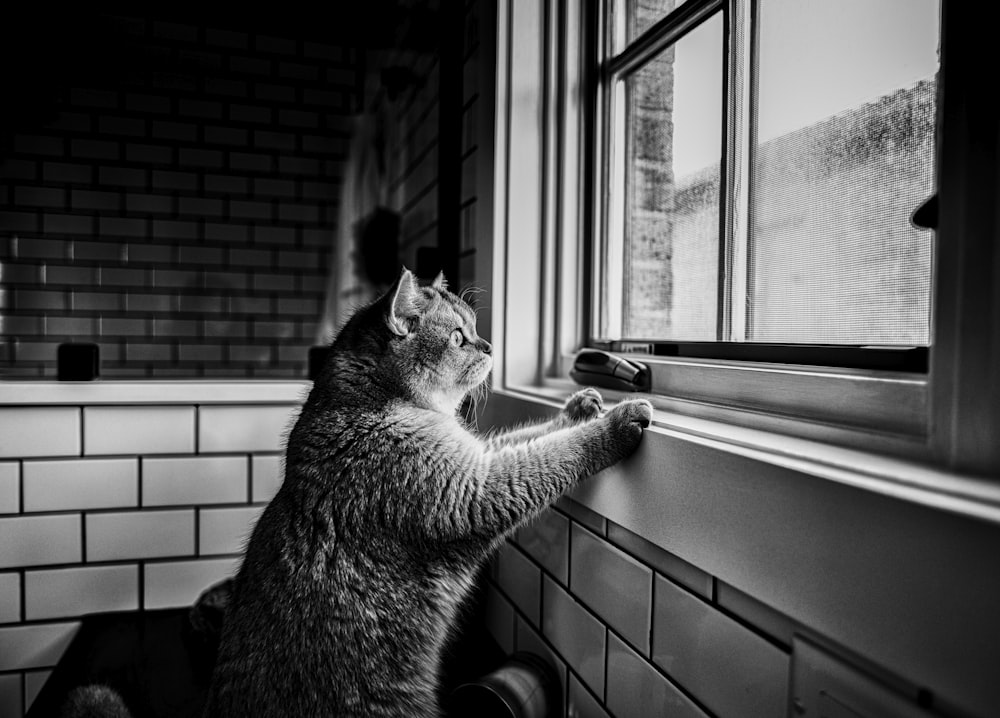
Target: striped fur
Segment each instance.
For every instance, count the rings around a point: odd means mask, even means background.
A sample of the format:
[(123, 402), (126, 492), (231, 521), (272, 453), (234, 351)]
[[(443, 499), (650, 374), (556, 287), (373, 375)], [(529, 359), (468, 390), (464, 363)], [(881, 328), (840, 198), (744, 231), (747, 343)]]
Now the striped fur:
[(491, 367), (491, 347), (475, 334), (474, 312), (440, 282), (421, 289), (406, 271), (386, 296), (353, 315), (340, 334), (288, 440), (284, 483), (263, 514), (250, 539), (228, 611), (206, 716), (267, 716), (418, 717), (439, 715), (437, 684), (439, 658), (457, 610), (472, 584), (477, 569), (501, 541), (578, 481), (620, 460), (636, 448), (652, 411), (647, 401), (622, 402), (602, 417), (600, 395), (591, 389), (576, 393), (555, 420), (483, 438), (471, 432), (455, 417), (461, 400), (485, 381)]

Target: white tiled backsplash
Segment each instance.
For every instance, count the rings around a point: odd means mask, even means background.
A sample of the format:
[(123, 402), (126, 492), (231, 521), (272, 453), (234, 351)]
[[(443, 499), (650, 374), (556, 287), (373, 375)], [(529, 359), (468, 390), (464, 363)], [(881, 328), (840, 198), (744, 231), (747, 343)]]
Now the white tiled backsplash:
[[(38, 385), (39, 392), (23, 385), (0, 384), (0, 716), (17, 716), (26, 711), (87, 613), (189, 606), (206, 587), (236, 572), (244, 541), (264, 506), (280, 485), (283, 443), (308, 385), (302, 382), (263, 382), (239, 387), (192, 382), (165, 383), (159, 394), (149, 383), (140, 387), (143, 403), (132, 403), (123, 384), (68, 385), (64, 400), (59, 385)], [(33, 404), (30, 397), (42, 396), (42, 405)]]
[(547, 657), (561, 675), (565, 715), (569, 718), (645, 718), (652, 714), (696, 718), (769, 718), (786, 714), (792, 621), (695, 567), (565, 497), (503, 546), (490, 568), (484, 613), (490, 632), (506, 652), (526, 650)]

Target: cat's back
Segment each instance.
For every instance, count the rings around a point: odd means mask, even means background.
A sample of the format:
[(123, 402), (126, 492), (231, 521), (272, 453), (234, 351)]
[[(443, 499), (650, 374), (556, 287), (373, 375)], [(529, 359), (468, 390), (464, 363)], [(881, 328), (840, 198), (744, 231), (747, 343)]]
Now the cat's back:
[(397, 472), (420, 473), (427, 470), (426, 458), (444, 458), (474, 451), (476, 439), (465, 430), (455, 418), (402, 401), (379, 403), (373, 402), (369, 404), (306, 403), (289, 437), (287, 451), (286, 480), (293, 480), (303, 472), (317, 474), (321, 466), (328, 486), (333, 485), (362, 471), (374, 480)]

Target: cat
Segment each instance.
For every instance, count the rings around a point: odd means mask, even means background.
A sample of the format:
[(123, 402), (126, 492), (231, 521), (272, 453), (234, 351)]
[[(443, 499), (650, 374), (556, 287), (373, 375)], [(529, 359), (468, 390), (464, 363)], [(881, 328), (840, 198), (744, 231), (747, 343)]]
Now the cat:
[(470, 590), (477, 571), (501, 542), (580, 480), (630, 455), (637, 447), (651, 416), (651, 405), (643, 400), (622, 401), (601, 417), (602, 399), (593, 388), (574, 393), (554, 420), (482, 437), (467, 429), (456, 412), (464, 397), (484, 385), (492, 366), (492, 346), (476, 334), (474, 310), (448, 289), (442, 275), (423, 288), (405, 268), (389, 292), (354, 314), (339, 333), (288, 438), (283, 482), (252, 531), (227, 611), (205, 715), (220, 718), (255, 716), (427, 717), (441, 715), (436, 688), (439, 659), (456, 611)]
[(132, 714), (128, 710), (120, 695), (113, 689), (99, 683), (75, 688), (68, 695), (65, 702), (60, 710), (59, 718), (131, 718)]

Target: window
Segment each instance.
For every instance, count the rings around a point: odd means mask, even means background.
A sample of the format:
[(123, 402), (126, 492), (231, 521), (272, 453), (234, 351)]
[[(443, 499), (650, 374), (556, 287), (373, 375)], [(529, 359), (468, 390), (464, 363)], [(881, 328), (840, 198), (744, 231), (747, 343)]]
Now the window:
[[(576, 386), (567, 378), (576, 352), (584, 346), (611, 347), (649, 365), (658, 424), (677, 431), (780, 452), (792, 451), (788, 435), (845, 447), (988, 473), (1000, 468), (1000, 383), (997, 379), (1000, 231), (996, 216), (1000, 150), (992, 99), (980, 82), (998, 63), (976, 5), (949, 0), (817, 2), (810, 0), (596, 0), (592, 2), (517, 0), (498, 5), (495, 146), (488, 283), (494, 308), (492, 337), (499, 345), (493, 387), (531, 401), (558, 402)], [(937, 231), (913, 229), (908, 216), (933, 190), (937, 196)], [(670, 247), (644, 238), (643, 224), (670, 232)], [(859, 72), (854, 57), (894, 70)], [(852, 54), (852, 61), (828, 66), (833, 50)], [(663, 103), (662, 88), (669, 85), (674, 97)]]
[(896, 369), (925, 369), (927, 364), (898, 349), (929, 346), (932, 232), (912, 227), (909, 215), (933, 192), (939, 9), (937, 0), (738, 0), (730, 3), (662, 0), (618, 0), (608, 3), (600, 107), (605, 127), (597, 163), (608, 165), (600, 195), (605, 213), (597, 256), (599, 292), (592, 337), (597, 341), (654, 344), (653, 352), (721, 356), (712, 342), (783, 345), (769, 353), (756, 346), (736, 356), (841, 366), (858, 362), (859, 352), (795, 353), (796, 345), (896, 348)]
[(940, 22), (939, 0), (684, 0), (604, 0), (595, 16), (591, 262), (592, 283), (580, 290), (590, 309), (581, 343), (636, 356), (649, 365), (657, 406), (681, 413), (823, 439), (908, 452), (916, 445), (926, 446), (931, 429), (929, 371), (934, 233), (911, 225), (912, 212), (935, 191), (935, 150)]

